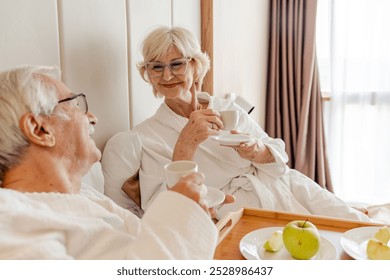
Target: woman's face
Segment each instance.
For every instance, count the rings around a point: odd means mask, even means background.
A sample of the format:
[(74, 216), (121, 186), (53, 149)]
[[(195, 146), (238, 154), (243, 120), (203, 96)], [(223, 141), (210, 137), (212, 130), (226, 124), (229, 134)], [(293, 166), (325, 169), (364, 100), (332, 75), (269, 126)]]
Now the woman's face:
[[(193, 60), (183, 60), (183, 55), (179, 52), (175, 46), (172, 46), (169, 50), (158, 62), (166, 65), (167, 66), (171, 63), (173, 73), (169, 67), (165, 67), (162, 69), (161, 65), (153, 66), (155, 70), (161, 70), (161, 76), (152, 77), (149, 73), (149, 78), (152, 84), (159, 94), (163, 96), (167, 99), (178, 99), (189, 100), (190, 96), (190, 89), (193, 82), (195, 70), (194, 64)], [(187, 64), (186, 71), (180, 71), (180, 67), (185, 67), (185, 65), (181, 66), (181, 62)], [(150, 68), (148, 72), (150, 72)]]

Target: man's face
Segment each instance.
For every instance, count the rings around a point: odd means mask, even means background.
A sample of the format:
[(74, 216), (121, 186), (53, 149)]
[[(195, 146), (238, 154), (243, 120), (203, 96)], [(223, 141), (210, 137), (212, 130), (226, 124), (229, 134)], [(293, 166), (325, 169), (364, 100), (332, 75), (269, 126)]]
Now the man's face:
[[(58, 104), (54, 110), (53, 123), (52, 127), (54, 131), (56, 143), (55, 148), (62, 159), (70, 161), (71, 165), (78, 168), (83, 171), (87, 172), (92, 164), (101, 159), (101, 152), (97, 147), (92, 137), (94, 126), (97, 122), (97, 118), (90, 112), (86, 113), (78, 107), (77, 99), (63, 102)], [(49, 78), (50, 82), (52, 82), (58, 90), (58, 98), (60, 100), (74, 96), (75, 94), (70, 91), (62, 82)]]

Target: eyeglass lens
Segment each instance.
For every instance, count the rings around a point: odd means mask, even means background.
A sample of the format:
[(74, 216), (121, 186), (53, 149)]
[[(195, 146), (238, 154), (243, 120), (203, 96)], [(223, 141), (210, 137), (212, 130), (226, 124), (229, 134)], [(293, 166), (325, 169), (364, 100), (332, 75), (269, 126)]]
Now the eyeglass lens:
[(168, 65), (163, 63), (157, 62), (150, 62), (146, 64), (146, 69), (149, 75), (153, 78), (162, 76), (163, 73), (165, 69), (165, 67), (168, 67), (172, 73), (176, 76), (184, 75), (187, 69), (187, 67), (189, 59), (183, 58), (185, 59), (178, 59), (171, 62)]
[(80, 110), (81, 111), (85, 113), (85, 115), (88, 111), (88, 106), (87, 102), (86, 97), (85, 95), (81, 95), (76, 98), (77, 104), (76, 104)]
[(58, 104), (64, 102), (68, 102), (74, 100), (75, 100), (76, 104), (76, 105), (80, 110), (86, 114), (88, 111), (88, 106), (87, 102), (86, 97), (83, 93), (81, 93), (72, 97), (66, 98), (58, 101)]

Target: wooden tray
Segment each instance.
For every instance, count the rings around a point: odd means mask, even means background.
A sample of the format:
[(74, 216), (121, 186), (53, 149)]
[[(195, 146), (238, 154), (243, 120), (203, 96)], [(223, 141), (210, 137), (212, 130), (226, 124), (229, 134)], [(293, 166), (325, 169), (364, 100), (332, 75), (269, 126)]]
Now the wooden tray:
[(308, 220), (317, 226), (321, 231), (321, 235), (331, 241), (338, 251), (338, 259), (352, 259), (344, 251), (341, 246), (339, 241), (342, 233), (353, 228), (364, 226), (375, 226), (380, 224), (335, 218), (321, 216), (297, 214), (281, 211), (274, 211), (250, 208), (243, 208), (224, 217), (217, 223), (217, 227), (220, 233), (218, 245), (213, 259), (218, 259), (237, 260), (244, 259), (239, 249), (240, 240), (248, 233), (255, 230), (267, 227), (284, 226), (289, 222), (293, 220)]

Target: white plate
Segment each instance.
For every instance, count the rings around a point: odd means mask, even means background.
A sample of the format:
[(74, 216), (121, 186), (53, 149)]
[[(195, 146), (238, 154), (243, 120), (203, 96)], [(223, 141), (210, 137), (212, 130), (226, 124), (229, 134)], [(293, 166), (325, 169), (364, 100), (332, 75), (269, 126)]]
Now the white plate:
[(225, 133), (221, 133), (223, 134), (209, 137), (213, 140), (216, 141), (222, 145), (231, 146), (237, 146), (241, 144), (241, 143), (245, 143), (250, 141), (254, 138), (252, 136), (245, 134), (237, 134)]
[(218, 205), (222, 203), (225, 199), (225, 194), (220, 190), (216, 188), (212, 187), (208, 187), (208, 191), (205, 200), (206, 198), (207, 203), (210, 208)]
[[(251, 260), (261, 259), (266, 260), (296, 260), (290, 254), (284, 246), (277, 252), (267, 252), (263, 247), (263, 245), (271, 235), (275, 231), (279, 230), (283, 231), (283, 227), (268, 227), (253, 231), (247, 234), (241, 239), (239, 247), (241, 253), (246, 259)], [(315, 260), (333, 260), (337, 258), (337, 250), (333, 244), (328, 240), (321, 236), (321, 243), (319, 251), (312, 259)]]
[(343, 233), (340, 239), (341, 246), (347, 254), (353, 258), (358, 260), (367, 259), (366, 249), (367, 245), (369, 239), (373, 237), (375, 234), (381, 227), (377, 226), (370, 226), (368, 227), (360, 227), (349, 230)]

